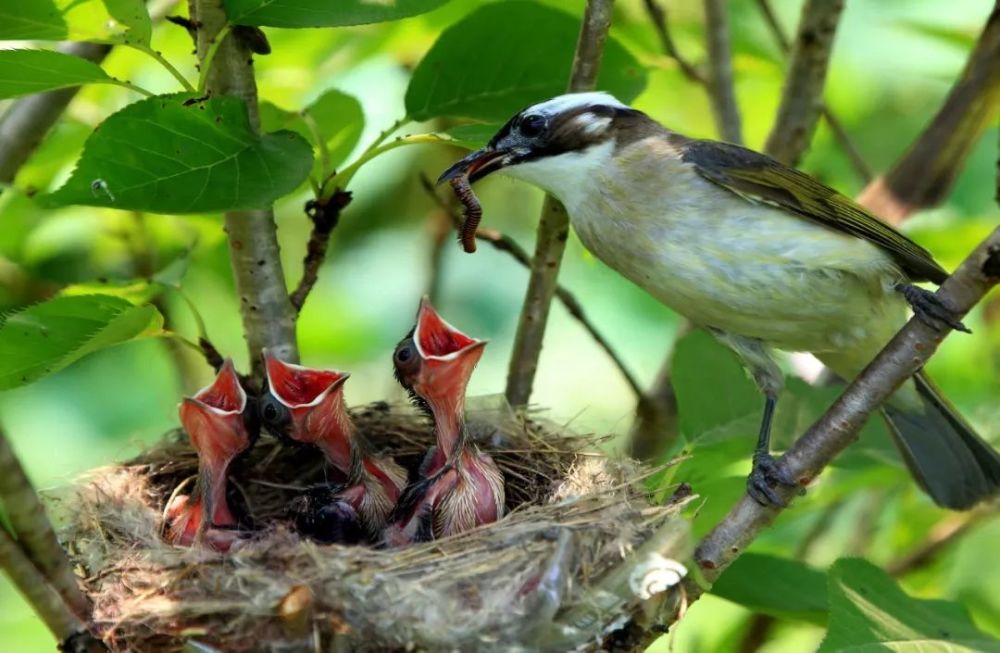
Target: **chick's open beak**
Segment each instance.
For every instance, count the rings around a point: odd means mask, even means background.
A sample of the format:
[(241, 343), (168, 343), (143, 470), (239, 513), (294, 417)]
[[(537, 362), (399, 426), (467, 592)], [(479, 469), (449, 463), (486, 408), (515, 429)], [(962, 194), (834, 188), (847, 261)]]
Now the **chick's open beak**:
[(483, 352), (486, 341), (470, 337), (446, 322), (434, 309), (425, 297), (421, 302), (413, 338), (419, 356), (422, 361), (417, 381), (420, 387), (415, 389), (431, 402), (437, 399), (451, 399), (453, 404), (464, 395), (466, 385)]
[[(286, 434), (293, 439), (303, 442), (315, 442), (330, 430), (330, 425), (340, 423), (345, 406), (342, 397), (342, 387), (350, 375), (344, 372), (310, 368), (281, 361), (265, 349), (263, 355), (269, 393), (290, 415), (290, 425)], [(262, 416), (266, 426), (273, 427), (272, 421), (266, 413)]]
[(470, 182), (474, 182), (502, 168), (509, 163), (510, 152), (503, 150), (498, 150), (487, 146), (470, 154), (450, 167), (438, 179), (436, 183), (440, 184), (460, 176), (467, 176)]

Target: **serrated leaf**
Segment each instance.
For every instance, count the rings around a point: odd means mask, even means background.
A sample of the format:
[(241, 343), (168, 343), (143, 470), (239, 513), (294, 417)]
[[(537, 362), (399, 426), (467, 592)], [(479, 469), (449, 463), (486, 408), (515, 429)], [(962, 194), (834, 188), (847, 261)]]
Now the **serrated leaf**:
[(9, 98), (61, 88), (83, 85), (87, 83), (109, 83), (114, 82), (99, 65), (83, 58), (52, 51), (40, 50), (0, 50), (0, 98)]
[(104, 121), (87, 140), (81, 158), (66, 185), (40, 200), (54, 206), (77, 204), (163, 213), (191, 213), (263, 208), (296, 188), (308, 174), (312, 164), (311, 146), (299, 135), (289, 131), (258, 135), (251, 129), (244, 101), (226, 95), (196, 102), (193, 93), (152, 97), (125, 107)]
[[(260, 103), (261, 126), (267, 130), (287, 129), (298, 133), (316, 147), (316, 176), (321, 177), (337, 168), (345, 161), (359, 141), (364, 128), (364, 114), (360, 103), (352, 96), (336, 90), (328, 90), (315, 101), (300, 112), (289, 111), (269, 102)], [(327, 154), (327, 161), (322, 160), (323, 148)]]
[(825, 574), (798, 561), (769, 555), (745, 553), (728, 568), (710, 589), (713, 594), (744, 606), (753, 611), (781, 618), (794, 618), (821, 624), (826, 621), (827, 611), (826, 580)]
[(143, 0), (0, 0), (0, 40), (84, 40), (98, 42), (149, 45), (151, 32), (151, 23)]
[(448, 0), (393, 0), (388, 2), (367, 0), (271, 0), (225, 0), (225, 6), (228, 17), (234, 24), (294, 28), (325, 27), (367, 24), (395, 20), (425, 13), (445, 4)]
[[(886, 572), (861, 559), (841, 559), (834, 564), (829, 573), (828, 588), (830, 615), (828, 632), (817, 653), (831, 653), (843, 651), (893, 650), (914, 652), (931, 650), (950, 651), (961, 650), (953, 647), (970, 646), (969, 642), (982, 642), (986, 647), (973, 649), (982, 653), (1000, 651), (1000, 643), (992, 641), (975, 627), (963, 605), (949, 601), (915, 599), (906, 594)], [(897, 648), (868, 648), (883, 643)]]
[[(525, 106), (565, 92), (579, 30), (579, 17), (532, 2), (514, 1), (483, 5), (444, 31), (415, 69), (406, 92), (405, 105), (409, 117), (418, 121), (443, 116), (503, 122)], [(615, 38), (607, 38), (596, 89), (610, 92), (626, 103), (634, 99), (646, 85), (646, 70)]]
[(104, 295), (60, 296), (8, 316), (0, 325), (0, 391), (27, 384), (61, 369), (89, 354), (158, 330), (162, 325), (162, 318), (155, 308), (148, 305), (136, 306), (122, 298)]

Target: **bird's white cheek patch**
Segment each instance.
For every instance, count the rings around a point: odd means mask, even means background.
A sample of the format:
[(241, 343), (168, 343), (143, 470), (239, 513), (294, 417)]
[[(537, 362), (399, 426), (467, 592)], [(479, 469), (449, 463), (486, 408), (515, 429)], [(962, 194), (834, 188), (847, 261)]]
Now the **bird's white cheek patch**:
[(610, 117), (604, 116), (598, 116), (592, 113), (588, 112), (582, 114), (574, 119), (575, 127), (588, 136), (595, 137), (599, 136), (606, 132), (612, 121)]

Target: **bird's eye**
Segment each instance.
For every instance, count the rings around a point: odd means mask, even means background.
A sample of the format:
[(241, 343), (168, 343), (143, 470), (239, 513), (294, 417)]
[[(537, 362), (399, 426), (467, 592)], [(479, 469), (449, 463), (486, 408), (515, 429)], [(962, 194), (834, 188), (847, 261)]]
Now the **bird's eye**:
[(271, 428), (282, 428), (290, 419), (290, 411), (274, 397), (268, 393), (261, 398), (260, 409), (260, 413), (261, 419), (265, 425)]
[(530, 138), (534, 138), (542, 134), (546, 126), (546, 122), (544, 116), (537, 114), (531, 114), (522, 118), (519, 125), (519, 130), (523, 136)]
[(415, 371), (415, 368), (419, 367), (419, 359), (413, 339), (408, 338), (397, 345), (393, 358), (395, 366), (401, 371), (408, 372)]

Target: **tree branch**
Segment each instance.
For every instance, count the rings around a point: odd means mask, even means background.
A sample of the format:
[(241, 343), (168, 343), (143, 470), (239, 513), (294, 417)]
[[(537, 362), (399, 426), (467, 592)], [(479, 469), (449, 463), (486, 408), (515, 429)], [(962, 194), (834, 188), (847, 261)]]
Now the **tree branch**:
[[(804, 487), (822, 471), (834, 458), (857, 438), (857, 434), (869, 416), (901, 385), (926, 363), (950, 329), (931, 325), (914, 317), (851, 384), (829, 410), (779, 459), (779, 463)], [(722, 572), (780, 512), (780, 508), (760, 505), (745, 495), (721, 522), (700, 543), (695, 553), (695, 559), (710, 582), (714, 581)], [(947, 306), (954, 308), (959, 316), (964, 316), (1000, 279), (1000, 228), (996, 228), (940, 287), (936, 295)], [(786, 501), (792, 498), (794, 490), (778, 488), (779, 495)]]
[[(529, 400), (541, 350), (544, 333), (569, 230), (569, 223), (565, 208), (555, 199), (547, 195), (543, 204), (529, 281), (514, 341), (507, 379), (506, 398), (512, 406), (525, 406)], [(613, 0), (588, 0), (581, 26), (568, 87), (570, 93), (594, 88), (605, 41), (611, 24)]]
[(997, 516), (994, 505), (985, 510), (979, 510), (971, 514), (951, 515), (933, 527), (926, 540), (914, 550), (887, 565), (886, 570), (891, 576), (899, 577), (927, 566), (942, 552), (948, 548), (975, 528)]
[[(78, 91), (80, 87), (71, 87), (28, 96), (13, 102), (0, 119), (0, 183), (8, 184), (12, 183), (18, 171), (39, 145)], [(106, 44), (73, 42), (60, 45), (58, 49), (62, 53), (80, 57), (99, 64), (110, 51), (111, 46)]]
[[(577, 320), (605, 352), (619, 370), (626, 382), (637, 396), (641, 396), (642, 392), (639, 382), (608, 342), (587, 317), (581, 305), (573, 293), (561, 285), (557, 284), (553, 296), (559, 299), (571, 316)], [(499, 251), (505, 252), (524, 267), (531, 268), (531, 259), (526, 250), (510, 236), (496, 230), (480, 227), (476, 233), (476, 238), (491, 245)], [(448, 217), (455, 228), (460, 229), (463, 223), (463, 218), (459, 213), (437, 194), (435, 186), (426, 175), (421, 174), (420, 181), (425, 190)]]
[(79, 619), (86, 620), (90, 618), (92, 608), (90, 602), (81, 589), (64, 550), (59, 542), (54, 529), (36, 492), (14, 452), (6, 435), (0, 430), (0, 499), (23, 553)]
[(765, 147), (766, 153), (789, 166), (796, 166), (808, 147), (823, 108), (822, 96), (833, 42), (844, 4), (843, 0), (807, 0), (803, 7), (796, 39), (791, 51), (791, 58), (777, 115)]
[(306, 299), (317, 281), (320, 267), (324, 261), (333, 229), (337, 226), (341, 212), (348, 206), (352, 197), (351, 192), (335, 190), (328, 200), (318, 199), (307, 202), (305, 212), (312, 222), (313, 226), (303, 262), (303, 275), (295, 289), (290, 295), (291, 304), (297, 315), (301, 311)]
[(12, 582), (42, 620), (60, 644), (60, 651), (93, 653), (106, 650), (103, 644), (89, 633), (84, 622), (71, 611), (59, 593), (50, 586), (47, 580), (19, 547), (17, 543), (6, 529), (0, 524), (0, 565), (6, 572)]
[(660, 41), (665, 54), (676, 62), (681, 71), (687, 79), (707, 87), (708, 82), (704, 75), (680, 53), (675, 44), (669, 30), (666, 13), (656, 0), (644, 0), (644, 5)]
[(704, 0), (707, 46), (710, 71), (708, 77), (708, 89), (719, 136), (723, 140), (737, 144), (742, 144), (741, 120), (735, 94), (732, 67), (732, 56), (726, 0)]
[[(262, 376), (260, 352), (265, 346), (282, 360), (297, 362), (298, 356), (295, 328), (296, 313), (290, 300), (281, 263), (273, 210), (229, 211), (224, 217), (236, 287), (239, 294), (242, 322), (255, 377)], [(259, 131), (256, 84), (253, 70), (251, 45), (231, 31), (218, 46), (207, 73), (205, 90), (212, 95), (233, 95), (246, 101), (251, 125)], [(222, 0), (189, 0), (189, 13), (197, 30), (197, 53), (202, 65), (216, 37), (227, 24)]]
[(1000, 0), (995, 5), (961, 75), (938, 112), (914, 143), (888, 173), (877, 178), (864, 189), (858, 199), (861, 204), (884, 219), (897, 224), (918, 210), (936, 205), (947, 196), (969, 152), (982, 132), (995, 118), (1000, 108)]

